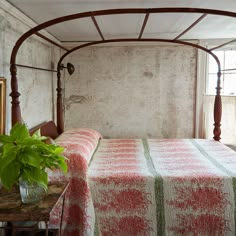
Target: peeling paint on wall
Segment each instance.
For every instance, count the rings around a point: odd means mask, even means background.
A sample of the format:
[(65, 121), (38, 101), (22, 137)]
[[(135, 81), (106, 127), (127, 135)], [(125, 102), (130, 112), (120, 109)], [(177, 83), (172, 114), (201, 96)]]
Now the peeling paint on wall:
[(148, 78), (152, 78), (153, 77), (153, 73), (151, 72), (146, 71), (146, 72), (143, 73), (144, 76)]
[[(97, 129), (104, 137), (115, 138), (189, 138), (193, 137), (195, 98), (196, 62), (196, 49), (183, 46), (142, 46), (104, 47), (100, 46), (83, 49), (76, 53), (72, 54), (70, 59), (73, 63), (77, 72), (65, 80), (65, 91), (66, 97), (75, 96), (76, 103), (72, 103), (71, 99), (66, 99), (67, 109), (65, 116), (66, 128), (79, 127), (87, 127)], [(89, 97), (93, 97), (90, 102), (86, 102)]]
[(87, 102), (92, 100), (92, 98), (87, 96), (72, 95), (68, 98), (65, 98), (64, 102), (65, 104), (66, 110), (69, 110), (72, 104), (80, 103), (79, 104), (87, 103)]

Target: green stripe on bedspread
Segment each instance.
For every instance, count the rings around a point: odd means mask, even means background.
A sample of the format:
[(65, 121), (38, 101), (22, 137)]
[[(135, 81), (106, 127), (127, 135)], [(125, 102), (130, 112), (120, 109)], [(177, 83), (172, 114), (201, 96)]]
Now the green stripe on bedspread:
[(194, 139), (190, 139), (190, 140), (195, 147), (202, 153), (205, 158), (206, 158), (218, 168), (222, 171), (226, 173), (228, 176), (232, 178), (232, 184), (234, 195), (234, 215), (235, 231), (236, 233), (236, 178), (235, 173), (227, 169), (222, 165), (215, 159), (206, 152)]
[(151, 156), (150, 157), (149, 147), (148, 143), (146, 139), (142, 139), (144, 150), (144, 154), (147, 160), (147, 162), (150, 172), (154, 175), (155, 179), (155, 186), (154, 184), (155, 192), (156, 208), (157, 228), (157, 235), (160, 236), (165, 236), (165, 219), (164, 200), (164, 194), (163, 179), (161, 175), (157, 172), (153, 163)]

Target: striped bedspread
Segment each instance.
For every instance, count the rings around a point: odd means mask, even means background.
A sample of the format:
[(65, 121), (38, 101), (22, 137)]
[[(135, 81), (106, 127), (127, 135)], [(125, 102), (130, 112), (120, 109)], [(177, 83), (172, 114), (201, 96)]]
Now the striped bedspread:
[[(65, 236), (93, 235), (95, 222), (94, 210), (88, 183), (87, 175), (88, 169), (88, 165), (100, 139), (101, 135), (94, 130), (84, 128), (82, 129), (73, 129), (65, 132), (57, 138), (56, 142), (65, 148), (64, 154), (68, 159), (68, 172), (67, 176), (62, 175), (62, 173), (58, 171), (58, 172), (49, 173), (49, 177), (50, 181), (58, 181), (67, 179), (70, 183), (69, 188), (67, 191), (65, 200), (62, 227), (62, 235)], [(55, 210), (51, 215), (49, 225), (50, 228), (59, 227), (62, 207), (62, 202), (59, 202)]]
[(143, 140), (139, 139), (123, 140), (101, 139), (99, 146), (89, 163), (88, 177), (89, 185), (96, 216), (96, 222), (95, 233), (105, 236), (167, 235), (235, 235), (236, 219), (235, 215), (236, 211), (235, 203), (236, 185), (236, 153), (219, 142), (197, 139), (153, 139)]

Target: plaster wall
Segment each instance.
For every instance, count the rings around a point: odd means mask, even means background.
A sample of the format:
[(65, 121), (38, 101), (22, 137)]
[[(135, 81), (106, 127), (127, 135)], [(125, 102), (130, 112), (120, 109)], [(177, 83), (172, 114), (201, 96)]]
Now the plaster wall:
[(197, 53), (196, 49), (184, 46), (155, 46), (103, 46), (86, 48), (72, 54), (68, 60), (72, 62), (75, 66), (75, 73), (71, 76), (66, 76), (65, 81), (65, 125), (66, 129), (77, 127), (86, 127), (98, 130), (104, 137), (113, 138), (190, 138), (194, 136), (196, 73)]
[[(53, 82), (56, 78), (56, 73), (49, 72), (18, 67), (17, 69), (17, 73), (20, 96), (20, 105), (23, 119), (28, 126), (30, 128), (44, 121), (50, 120), (54, 118), (54, 112), (52, 103), (53, 95)], [(11, 52), (18, 38), (25, 32), (34, 26), (29, 27), (28, 20), (26, 16), (25, 16), (4, 0), (0, 2), (0, 77), (5, 77), (7, 81), (7, 108), (6, 117), (7, 123), (6, 131), (8, 132), (11, 126), (11, 98), (9, 97), (10, 89), (10, 60)], [(61, 51), (54, 46), (35, 36), (25, 41), (19, 51), (16, 59), (16, 63), (31, 66), (52, 69), (60, 57)], [(16, 12), (15, 16), (11, 12)]]

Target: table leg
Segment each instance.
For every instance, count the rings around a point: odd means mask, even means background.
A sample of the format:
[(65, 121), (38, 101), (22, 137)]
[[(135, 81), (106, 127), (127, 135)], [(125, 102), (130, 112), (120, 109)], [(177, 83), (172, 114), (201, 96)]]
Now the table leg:
[(16, 235), (15, 234), (15, 230), (13, 225), (11, 235), (12, 236)]
[(46, 236), (48, 236), (48, 221), (45, 221), (46, 229)]
[(59, 230), (59, 236), (63, 235), (62, 234), (62, 225), (63, 219), (64, 209), (65, 195), (63, 197), (62, 203), (61, 216)]

